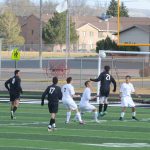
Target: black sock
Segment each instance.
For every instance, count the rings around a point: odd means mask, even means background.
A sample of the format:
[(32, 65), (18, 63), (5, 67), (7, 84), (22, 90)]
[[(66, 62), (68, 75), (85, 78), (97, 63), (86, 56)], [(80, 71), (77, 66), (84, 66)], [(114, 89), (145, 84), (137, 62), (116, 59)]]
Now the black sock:
[(17, 109), (17, 108), (18, 107), (14, 106), (13, 110), (14, 114), (15, 112)]
[(50, 119), (50, 123), (51, 127), (55, 122), (55, 119), (50, 118), (52, 119)]
[(99, 104), (99, 113), (102, 112), (103, 104)]
[(104, 113), (107, 109), (108, 104), (104, 104)]

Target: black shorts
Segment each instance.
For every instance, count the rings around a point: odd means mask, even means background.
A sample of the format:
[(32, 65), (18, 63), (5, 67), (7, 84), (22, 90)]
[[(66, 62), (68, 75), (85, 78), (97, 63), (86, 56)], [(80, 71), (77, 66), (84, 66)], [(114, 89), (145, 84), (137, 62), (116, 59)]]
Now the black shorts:
[(100, 97), (105, 97), (103, 96), (108, 97), (109, 97), (109, 95), (110, 91), (106, 90), (100, 90)]
[(18, 92), (17, 94), (15, 93), (16, 94), (10, 93), (10, 101), (12, 102), (16, 100), (20, 100), (20, 94)]
[(58, 103), (48, 103), (49, 112), (52, 113), (57, 113), (58, 111)]

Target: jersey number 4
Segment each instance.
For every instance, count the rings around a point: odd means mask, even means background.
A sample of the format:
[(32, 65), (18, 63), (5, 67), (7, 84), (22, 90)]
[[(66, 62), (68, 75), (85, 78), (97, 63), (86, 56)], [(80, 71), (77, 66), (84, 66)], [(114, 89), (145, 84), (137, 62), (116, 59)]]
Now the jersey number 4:
[(50, 95), (51, 93), (52, 95), (55, 90), (54, 86), (53, 88), (52, 86), (49, 91)]
[(110, 80), (110, 75), (108, 74), (106, 74), (106, 80)]

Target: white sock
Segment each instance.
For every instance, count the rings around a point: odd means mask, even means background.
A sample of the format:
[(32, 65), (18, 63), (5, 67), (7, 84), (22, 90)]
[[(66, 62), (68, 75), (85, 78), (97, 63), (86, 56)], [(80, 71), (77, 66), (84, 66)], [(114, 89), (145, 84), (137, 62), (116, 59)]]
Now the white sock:
[(81, 115), (78, 111), (76, 114), (76, 115), (78, 118), (79, 122), (82, 122)]
[(98, 113), (96, 112), (94, 112), (94, 119), (97, 120), (98, 120), (97, 117), (98, 117)]
[(51, 129), (52, 128), (51, 125), (48, 125), (48, 128)]
[(67, 117), (66, 122), (69, 122), (70, 121), (71, 113), (72, 112), (67, 112)]
[(136, 116), (136, 112), (132, 112), (132, 116), (135, 117)]
[(121, 117), (123, 118), (125, 114), (125, 112), (121, 112)]
[(75, 121), (78, 121), (78, 118), (77, 113), (74, 118)]

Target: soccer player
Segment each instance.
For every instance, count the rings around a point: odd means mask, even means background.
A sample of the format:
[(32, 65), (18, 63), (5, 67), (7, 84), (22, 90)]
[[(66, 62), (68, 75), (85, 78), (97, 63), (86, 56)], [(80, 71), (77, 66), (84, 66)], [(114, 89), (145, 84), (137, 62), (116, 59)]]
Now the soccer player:
[(11, 119), (16, 119), (15, 115), (14, 114), (16, 111), (19, 105), (20, 98), (20, 94), (23, 93), (21, 85), (20, 72), (20, 70), (15, 70), (14, 73), (14, 77), (11, 78), (5, 82), (5, 86), (7, 90), (8, 90), (10, 95), (11, 109)]
[(77, 105), (73, 99), (74, 98), (78, 98), (81, 96), (79, 95), (75, 95), (74, 87), (73, 87), (71, 83), (72, 83), (72, 77), (68, 77), (66, 81), (67, 81), (67, 85), (66, 83), (62, 88), (62, 93), (63, 97), (62, 100), (63, 103), (67, 109), (66, 124), (68, 124), (70, 120), (72, 110), (73, 111), (77, 112), (76, 113), (76, 117), (78, 118), (80, 124), (84, 124), (84, 123), (81, 118), (81, 115), (78, 109)]
[(131, 76), (127, 75), (125, 78), (126, 82), (125, 80), (125, 83), (122, 84), (120, 88), (120, 90), (121, 104), (122, 110), (121, 115), (119, 119), (120, 120), (122, 121), (124, 117), (125, 113), (127, 107), (131, 107), (132, 109), (132, 119), (139, 121), (138, 120), (136, 117), (135, 105), (132, 99), (131, 94), (134, 93), (139, 97), (135, 92), (135, 91), (133, 84), (129, 81), (131, 81)]
[[(92, 81), (97, 82), (101, 81), (100, 86), (101, 84), (100, 89), (100, 94), (99, 109), (99, 116), (104, 116), (107, 112), (108, 102), (108, 98), (110, 91), (110, 84), (113, 83), (114, 87), (113, 92), (116, 92), (116, 82), (115, 80), (109, 72), (110, 71), (110, 67), (109, 66), (105, 66), (104, 69), (104, 71), (100, 74), (98, 78), (94, 79), (89, 79)], [(104, 103), (104, 109), (102, 112), (103, 106)]]
[(94, 112), (94, 118), (95, 122), (99, 123), (99, 120), (96, 118), (98, 117), (97, 108), (89, 103), (90, 100), (93, 100), (97, 98), (97, 96), (91, 97), (91, 90), (92, 88), (91, 81), (86, 81), (85, 83), (85, 87), (86, 87), (83, 93), (81, 100), (79, 104), (80, 111), (83, 112), (87, 111), (88, 112)]
[(51, 115), (50, 122), (48, 126), (48, 131), (51, 131), (56, 129), (55, 118), (56, 118), (56, 114), (58, 111), (59, 100), (63, 98), (62, 97), (61, 89), (58, 85), (57, 87), (58, 79), (57, 77), (53, 77), (52, 82), (53, 82), (52, 85), (48, 86), (42, 95), (41, 102), (42, 107), (44, 104), (44, 100), (47, 95), (48, 95), (48, 104), (49, 112)]

